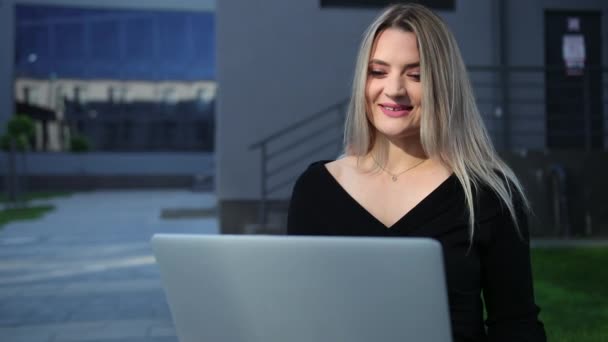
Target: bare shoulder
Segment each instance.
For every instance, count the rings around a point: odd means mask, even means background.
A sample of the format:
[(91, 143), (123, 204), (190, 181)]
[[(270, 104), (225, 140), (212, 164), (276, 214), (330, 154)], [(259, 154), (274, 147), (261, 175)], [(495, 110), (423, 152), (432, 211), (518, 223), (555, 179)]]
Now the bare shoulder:
[(442, 182), (451, 176), (453, 172), (450, 168), (438, 160), (434, 159), (429, 159), (425, 166), (421, 169), (421, 173), (430, 179), (430, 180)]
[(333, 177), (339, 181), (353, 181), (360, 180), (360, 176), (366, 172), (362, 172), (362, 170), (365, 170), (366, 165), (365, 161), (361, 158), (356, 156), (345, 156), (341, 158), (328, 163), (324, 165)]
[(331, 175), (338, 180), (340, 180), (357, 171), (358, 162), (358, 158), (354, 156), (345, 156), (334, 161), (325, 164), (325, 166)]

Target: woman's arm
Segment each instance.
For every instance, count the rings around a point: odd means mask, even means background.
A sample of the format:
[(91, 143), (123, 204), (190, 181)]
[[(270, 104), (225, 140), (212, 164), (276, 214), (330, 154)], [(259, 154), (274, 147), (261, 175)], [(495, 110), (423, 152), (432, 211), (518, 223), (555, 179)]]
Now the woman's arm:
[(507, 341), (511, 342), (522, 341), (547, 341), (543, 325), (538, 319), (539, 308), (535, 303), (530, 256), (529, 233), (526, 215), (520, 203), (515, 204), (520, 235), (509, 213), (504, 207), (489, 219), (479, 222), (479, 229), (491, 231), (490, 240), (481, 248), (482, 286), (485, 305), (487, 313), (487, 332), (489, 341)]

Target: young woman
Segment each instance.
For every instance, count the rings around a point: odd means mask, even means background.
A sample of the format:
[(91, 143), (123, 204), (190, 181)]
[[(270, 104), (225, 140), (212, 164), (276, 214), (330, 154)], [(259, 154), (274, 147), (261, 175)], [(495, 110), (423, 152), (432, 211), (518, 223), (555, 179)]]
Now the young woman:
[[(362, 42), (357, 62), (351, 101), (346, 122), (344, 155), (337, 160), (313, 163), (299, 178), (294, 188), (288, 216), (288, 235), (307, 235), (431, 237), (438, 240), (443, 246), (454, 341), (546, 341), (544, 329), (538, 318), (539, 309), (534, 302), (526, 217), (527, 201), (516, 175), (498, 157), (487, 134), (476, 105), (465, 67), (454, 37), (441, 19), (425, 7), (413, 4), (394, 5), (384, 11), (368, 29)], [(488, 316), (484, 323), (484, 308)]]

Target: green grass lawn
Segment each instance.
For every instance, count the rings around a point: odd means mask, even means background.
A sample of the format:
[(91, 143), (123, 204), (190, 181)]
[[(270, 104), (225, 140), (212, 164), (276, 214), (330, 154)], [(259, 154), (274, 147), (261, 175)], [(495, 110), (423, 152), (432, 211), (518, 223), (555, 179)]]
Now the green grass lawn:
[(43, 205), (39, 206), (27, 207), (19, 208), (15, 208), (0, 210), (0, 231), (4, 225), (8, 223), (13, 221), (24, 220), (30, 220), (37, 219), (41, 217), (46, 213), (53, 210), (55, 208), (51, 205)]
[[(46, 199), (58, 197), (65, 197), (71, 195), (71, 193), (69, 192), (61, 192), (53, 191), (55, 192), (48, 191), (46, 192), (34, 192), (28, 193), (23, 196), (22, 196), (25, 201), (35, 200), (36, 199)], [(8, 197), (7, 195), (3, 193), (4, 194), (0, 194), (0, 203), (8, 202)]]
[(535, 289), (537, 302), (541, 308), (541, 318), (544, 322), (548, 337), (548, 341), (557, 342), (567, 342), (608, 341), (608, 247), (589, 247), (587, 248), (575, 248), (559, 249), (540, 248), (532, 250), (532, 260), (534, 273)]
[[(46, 213), (53, 210), (55, 206), (49, 205), (42, 205), (32, 206), (27, 204), (28, 201), (35, 200), (40, 200), (68, 196), (72, 194), (69, 192), (59, 192), (55, 191), (53, 192), (32, 192), (22, 195), (22, 203), (19, 207), (0, 210), (0, 229), (9, 222), (23, 220), (31, 220), (40, 218)], [(8, 203), (8, 196), (4, 193), (0, 195), (0, 203)]]

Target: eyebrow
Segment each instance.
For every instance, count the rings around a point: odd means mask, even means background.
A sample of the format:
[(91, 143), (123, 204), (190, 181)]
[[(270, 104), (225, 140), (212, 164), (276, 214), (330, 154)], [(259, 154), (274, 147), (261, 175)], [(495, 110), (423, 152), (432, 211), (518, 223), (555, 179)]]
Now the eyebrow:
[[(369, 64), (377, 64), (389, 67), (391, 66), (386, 62), (378, 59), (372, 59)], [(405, 69), (409, 69), (413, 68), (418, 67), (420, 66), (420, 62), (416, 62), (414, 63), (406, 64), (405, 67)]]

